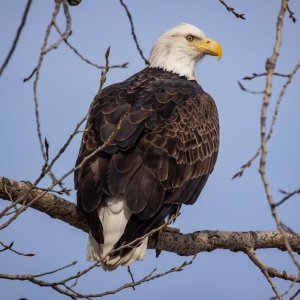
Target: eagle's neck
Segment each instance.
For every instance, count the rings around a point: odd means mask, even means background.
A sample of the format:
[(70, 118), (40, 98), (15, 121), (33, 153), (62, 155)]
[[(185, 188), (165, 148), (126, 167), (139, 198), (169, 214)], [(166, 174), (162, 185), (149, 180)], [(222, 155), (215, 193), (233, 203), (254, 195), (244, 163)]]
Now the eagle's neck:
[(154, 45), (149, 60), (150, 64), (149, 68), (161, 68), (168, 71), (175, 73), (181, 76), (185, 76), (189, 80), (195, 80), (199, 82), (196, 74), (195, 69), (198, 58), (193, 55), (187, 55), (183, 50), (179, 48), (170, 50), (170, 48), (161, 46), (156, 44), (156, 48)]

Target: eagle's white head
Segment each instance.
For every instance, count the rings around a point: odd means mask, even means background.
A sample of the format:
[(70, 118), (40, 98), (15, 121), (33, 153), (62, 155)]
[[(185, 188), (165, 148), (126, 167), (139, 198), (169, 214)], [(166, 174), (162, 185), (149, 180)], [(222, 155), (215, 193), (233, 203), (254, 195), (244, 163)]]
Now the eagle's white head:
[(216, 56), (220, 59), (222, 55), (222, 47), (215, 41), (205, 37), (205, 34), (201, 30), (190, 24), (183, 23), (163, 33), (157, 40), (152, 48), (149, 60), (151, 67), (163, 68), (165, 70), (173, 72), (186, 77), (190, 80), (197, 80), (195, 69), (197, 62), (202, 59), (206, 54)]

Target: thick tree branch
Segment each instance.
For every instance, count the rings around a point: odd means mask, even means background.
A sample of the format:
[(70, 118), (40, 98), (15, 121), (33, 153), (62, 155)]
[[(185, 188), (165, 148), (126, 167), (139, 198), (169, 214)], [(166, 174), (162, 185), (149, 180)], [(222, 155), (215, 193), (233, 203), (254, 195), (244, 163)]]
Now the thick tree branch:
[[(50, 193), (47, 193), (37, 201), (33, 203), (31, 207), (44, 213), (48, 214), (50, 217), (55, 218), (67, 223), (72, 226), (82, 230), (88, 233), (88, 225), (86, 219), (80, 215), (77, 211), (75, 204), (62, 198)], [(5, 178), (5, 184), (2, 177), (0, 177), (0, 198), (7, 200), (10, 200), (10, 196), (14, 201), (27, 192), (33, 185), (29, 182), (21, 181), (19, 182)], [(46, 191), (38, 189), (33, 189), (30, 193), (28, 197), (22, 204), (25, 205), (33, 199), (37, 197)], [(7, 196), (6, 189), (10, 195)]]
[[(218, 249), (227, 249), (235, 252), (240, 251), (246, 252), (250, 249), (257, 249), (276, 248), (283, 251), (286, 250), (284, 239), (280, 233), (276, 231), (252, 232), (206, 231), (199, 231), (189, 234), (185, 234), (164, 232), (160, 233), (157, 242), (154, 236), (149, 238), (148, 248), (173, 252), (179, 255), (184, 256), (193, 255), (199, 252), (209, 252)], [(85, 217), (79, 214), (75, 204), (51, 193), (47, 193), (41, 198), (32, 204), (32, 208), (47, 214), (53, 218), (59, 219), (78, 229), (88, 232), (88, 225)], [(30, 182), (21, 181), (20, 182), (0, 177), (0, 198), (10, 201), (10, 196), (13, 201), (19, 198), (23, 194), (27, 192), (32, 186)], [(287, 233), (285, 234), (290, 246), (296, 253), (300, 254), (300, 235), (296, 234)], [(35, 188), (29, 195), (24, 204), (25, 204), (45, 191)]]

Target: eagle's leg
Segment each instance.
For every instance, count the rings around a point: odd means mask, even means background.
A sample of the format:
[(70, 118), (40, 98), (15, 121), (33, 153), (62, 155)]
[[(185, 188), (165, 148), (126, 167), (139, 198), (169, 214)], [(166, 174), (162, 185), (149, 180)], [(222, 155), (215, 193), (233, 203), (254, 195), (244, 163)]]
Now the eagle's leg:
[(155, 245), (156, 257), (158, 258), (161, 252), (162, 251), (156, 248), (158, 242), (159, 234), (163, 231), (173, 233), (180, 233), (180, 229), (171, 227), (169, 227), (166, 225), (170, 223), (170, 219), (172, 219), (172, 222), (175, 222), (176, 218), (178, 217), (180, 213), (181, 205), (178, 205), (176, 212), (170, 216), (170, 218), (168, 222), (165, 222), (164, 220), (158, 224), (158, 227), (162, 227), (161, 229), (154, 233), (155, 241)]
[(158, 242), (159, 234), (164, 231), (165, 232), (176, 233), (180, 233), (180, 229), (178, 228), (168, 227), (166, 224), (163, 228), (158, 231), (154, 233), (155, 241), (155, 246), (156, 258), (158, 258), (161, 252), (162, 251), (156, 248)]
[[(163, 222), (166, 224), (162, 229), (162, 231), (173, 233), (180, 233), (180, 229), (178, 228), (170, 227), (166, 225), (170, 222)], [(172, 219), (173, 224), (174, 223), (176, 219), (180, 214), (181, 205), (178, 205), (178, 207), (175, 214), (174, 214), (169, 218)], [(161, 225), (163, 225), (162, 223)]]
[[(158, 242), (159, 234), (164, 231), (165, 232), (176, 233), (180, 233), (180, 229), (178, 228), (168, 227), (166, 224), (163, 228), (155, 233), (154, 232), (155, 240), (155, 246), (156, 248), (156, 246)], [(161, 253), (161, 250), (155, 248), (155, 250), (156, 254), (156, 258), (158, 258)]]
[(180, 233), (180, 229), (178, 228), (168, 227), (166, 224), (163, 228), (158, 231), (154, 233), (155, 239), (155, 246), (156, 258), (158, 258), (161, 253), (161, 250), (157, 249), (156, 247), (158, 242), (159, 234), (164, 231), (165, 232), (176, 233)]

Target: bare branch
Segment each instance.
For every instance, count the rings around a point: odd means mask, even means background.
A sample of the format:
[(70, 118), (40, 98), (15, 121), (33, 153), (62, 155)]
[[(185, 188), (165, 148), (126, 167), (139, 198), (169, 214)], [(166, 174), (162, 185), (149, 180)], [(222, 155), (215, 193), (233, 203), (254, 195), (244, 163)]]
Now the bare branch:
[(284, 271), (279, 271), (273, 268), (268, 266), (259, 259), (259, 258), (253, 249), (247, 250), (247, 254), (250, 258), (262, 271), (262, 272), (266, 271), (268, 275), (269, 276), (273, 278), (275, 277), (295, 282), (300, 282), (300, 277), (288, 274)]
[[(259, 74), (255, 73), (252, 73), (252, 76), (247, 76), (241, 79), (246, 80), (250, 80), (254, 79), (258, 77), (267, 76), (267, 73), (263, 73)], [(283, 74), (275, 72), (272, 74), (280, 77), (288, 77), (291, 75), (289, 74)]]
[(30, 257), (34, 256), (36, 254), (29, 253), (25, 254), (27, 253), (24, 253), (14, 250), (12, 247), (14, 243), (14, 241), (9, 244), (11, 245), (7, 245), (0, 241), (0, 243), (4, 248), (0, 250), (0, 252), (2, 252), (8, 250), (9, 250), (21, 256), (25, 256)]
[(294, 12), (292, 12), (288, 4), (287, 5), (287, 9), (289, 13), (289, 19), (290, 17), (295, 24), (297, 20), (294, 16)]
[[(44, 50), (40, 52), (42, 53), (40, 54), (44, 55), (51, 51), (52, 50), (57, 48), (62, 41), (68, 38), (71, 34), (71, 18), (69, 13), (68, 6), (66, 2), (66, 0), (60, 0), (57, 2), (62, 2), (64, 10), (64, 12), (66, 20), (66, 28), (64, 33), (60, 35), (59, 39), (53, 44), (46, 49), (42, 49)], [(54, 25), (56, 22), (56, 18), (54, 18), (53, 17), (51, 26), (55, 26)]]
[(40, 71), (42, 64), (44, 56), (44, 54), (48, 41), (53, 23), (57, 16), (59, 12), (60, 8), (60, 1), (56, 1), (55, 4), (55, 8), (50, 22), (47, 27), (43, 43), (38, 61), (38, 63), (36, 67), (35, 78), (33, 85), (34, 93), (35, 113), (36, 118), (37, 130), (38, 137), (42, 154), (46, 162), (46, 157), (45, 153), (44, 148), (41, 131), (40, 127), (39, 108), (38, 100), (37, 95), (37, 86), (39, 78)]
[(53, 274), (60, 271), (61, 270), (68, 268), (75, 265), (76, 263), (77, 265), (77, 261), (75, 261), (67, 265), (60, 268), (56, 269), (52, 271), (50, 271), (43, 273), (35, 275), (32, 276), (36, 278), (38, 277), (41, 277), (46, 275)]
[(297, 296), (298, 294), (299, 296), (300, 290), (299, 288), (296, 293), (292, 296), (291, 295), (290, 300), (292, 300), (296, 298)]
[(270, 139), (273, 132), (274, 127), (278, 113), (280, 104), (287, 87), (290, 83), (291, 83), (292, 79), (299, 69), (300, 67), (300, 60), (296, 65), (291, 73), (287, 75), (288, 79), (287, 81), (284, 85), (279, 95), (274, 112), (271, 125), (269, 131), (267, 138), (267, 142)]
[[(132, 283), (136, 283), (135, 282), (133, 275), (131, 271), (130, 266), (129, 267), (128, 265), (127, 270), (130, 275), (132, 282)], [(134, 291), (135, 289), (134, 285), (133, 287), (132, 287)]]
[(300, 194), (300, 189), (296, 190), (292, 192), (288, 193), (281, 190), (279, 191), (281, 192), (285, 194), (286, 194), (286, 195), (282, 200), (275, 204), (273, 205), (276, 207), (280, 205), (290, 198), (291, 197), (297, 194)]
[(274, 275), (271, 271), (269, 267), (260, 260), (253, 249), (250, 249), (246, 251), (246, 252), (248, 256), (252, 261), (261, 271), (264, 275), (270, 284), (276, 296), (279, 300), (282, 300), (282, 298), (279, 293), (276, 286), (272, 280), (271, 277), (275, 277), (276, 276), (271, 276), (272, 273)]
[[(296, 65), (293, 70), (290, 74), (285, 74), (275, 73), (279, 76), (285, 77), (289, 77), (287, 81), (284, 85), (278, 97), (278, 98), (274, 112), (272, 119), (272, 122), (268, 133), (267, 140), (267, 141), (270, 139), (274, 129), (274, 127), (278, 113), (280, 104), (287, 87), (290, 83), (291, 83), (292, 79), (299, 69), (300, 67), (300, 60)], [(259, 148), (252, 158), (246, 163), (245, 164), (241, 166), (241, 170), (236, 173), (232, 178), (233, 179), (237, 178), (242, 176), (246, 168), (250, 167), (252, 163), (259, 155), (261, 151), (261, 148)], [(268, 73), (259, 74), (253, 73), (253, 77), (250, 78), (252, 79), (261, 76), (266, 76), (267, 74)], [(247, 92), (252, 92), (245, 89), (243, 85), (239, 82), (238, 82), (242, 90), (246, 90)], [(248, 79), (251, 77), (245, 77), (242, 79)]]
[(27, 82), (28, 81), (32, 78), (35, 73), (37, 69), (36, 67), (35, 67), (32, 72), (29, 76), (23, 79), (23, 82)]
[(27, 0), (27, 3), (22, 17), (21, 24), (20, 24), (18, 29), (14, 40), (11, 48), (3, 64), (0, 69), (0, 75), (1, 77), (2, 73), (7, 65), (15, 49), (22, 31), (26, 22), (27, 17), (30, 7), (32, 0)]
[(239, 80), (238, 83), (238, 84), (241, 89), (242, 90), (249, 93), (254, 94), (264, 94), (264, 91), (252, 91), (245, 88)]
[[(194, 255), (192, 259), (188, 261), (184, 261), (180, 266), (172, 268), (167, 271), (163, 272), (153, 275), (153, 273), (157, 270), (155, 269), (152, 271), (142, 279), (136, 282), (127, 283), (113, 290), (112, 290), (97, 294), (85, 294), (87, 295), (80, 294), (69, 287), (62, 282), (51, 283), (39, 280), (36, 279), (36, 276), (28, 274), (29, 275), (16, 275), (0, 274), (0, 278), (5, 279), (13, 280), (28, 281), (33, 283), (42, 287), (49, 287), (73, 299), (84, 298), (89, 299), (98, 297), (102, 297), (107, 295), (114, 294), (118, 292), (127, 288), (134, 287), (143, 283), (153, 280), (171, 273), (178, 272), (182, 271), (184, 267), (188, 266), (188, 265), (192, 264), (196, 256)], [(67, 287), (67, 290), (63, 290), (60, 286)]]
[[(38, 105), (37, 88), (39, 77), (40, 70), (42, 65), (44, 55), (53, 49), (57, 48), (63, 39), (68, 37), (71, 33), (71, 19), (68, 8), (67, 1), (65, 0), (60, 0), (55, 2), (55, 9), (53, 13), (51, 21), (47, 27), (44, 39), (39, 58), (38, 63), (35, 69), (35, 79), (33, 84), (34, 92), (35, 113), (36, 117), (37, 128), (37, 132), (42, 154), (45, 161), (45, 167), (48, 163), (47, 154), (45, 151), (40, 127), (40, 122)], [(46, 48), (51, 31), (52, 26), (55, 24), (57, 16), (59, 12), (61, 3), (62, 3), (66, 20), (66, 29), (62, 37), (59, 38), (58, 41), (51, 46), (47, 50)], [(57, 181), (53, 173), (49, 169), (49, 175), (55, 183)], [(47, 173), (41, 172), (42, 177)], [(64, 190), (62, 184), (60, 184), (63, 190)], [(28, 79), (26, 77), (26, 82)]]
[[(99, 69), (105, 69), (106, 67), (107, 66), (102, 66), (92, 62), (86, 58), (72, 45), (70, 43), (67, 38), (64, 38), (64, 42), (68, 45), (69, 48), (73, 50), (75, 54), (81, 58), (82, 60), (91, 65)], [(127, 62), (120, 65), (113, 65), (109, 66), (110, 70), (112, 68), (127, 68), (128, 62)], [(63, 34), (58, 26), (56, 22), (55, 21), (54, 26), (59, 34), (63, 37)]]
[(232, 178), (233, 179), (238, 178), (236, 177), (241, 177), (243, 174), (245, 170), (245, 169), (250, 167), (252, 163), (256, 158), (260, 154), (261, 148), (259, 148), (253, 157), (245, 164), (241, 166), (241, 170), (235, 174)]
[(219, 0), (221, 4), (222, 4), (226, 7), (227, 11), (228, 11), (232, 13), (238, 18), (245, 20), (246, 18), (245, 19), (244, 14), (240, 14), (234, 11), (236, 10), (234, 8), (227, 5), (223, 0)]
[(137, 39), (134, 28), (132, 17), (130, 13), (130, 12), (127, 7), (124, 3), (123, 0), (120, 0), (121, 5), (125, 8), (126, 12), (130, 22), (131, 28), (131, 33), (135, 42), (137, 49), (139, 52), (142, 58), (145, 62), (146, 65), (150, 65), (149, 61), (145, 58), (141, 49), (137, 40)]
[[(295, 285), (295, 281), (294, 280), (286, 290), (286, 291), (279, 296), (283, 297), (289, 293), (294, 286)], [(276, 299), (278, 297), (271, 297), (270, 300)]]
[[(61, 188), (61, 191), (58, 193), (62, 194), (64, 193), (67, 195), (71, 194), (68, 192), (71, 191), (67, 189), (62, 185), (64, 185), (63, 183), (58, 181), (53, 173), (51, 169), (50, 168), (47, 172), (49, 176), (52, 180), (53, 183), (57, 183)], [(45, 155), (46, 155), (45, 159), (46, 159), (45, 163), (42, 167), (42, 174), (46, 173), (45, 171), (47, 168), (49, 161), (49, 149), (50, 145), (45, 136), (45, 150), (46, 148)]]

